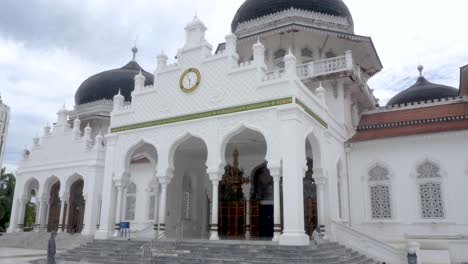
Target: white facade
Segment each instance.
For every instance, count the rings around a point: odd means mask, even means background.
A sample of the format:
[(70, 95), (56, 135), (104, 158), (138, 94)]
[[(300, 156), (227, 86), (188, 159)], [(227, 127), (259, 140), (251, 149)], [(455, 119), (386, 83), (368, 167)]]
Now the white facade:
[(0, 96), (0, 168), (3, 168), (4, 153), (5, 151), (6, 143), (6, 139), (8, 131), (8, 128), (10, 116), (10, 107), (3, 103), (3, 102)]
[[(119, 94), (114, 97), (110, 118), (92, 123), (81, 132), (84, 126), (77, 117), (88, 109), (95, 111), (110, 111), (111, 102), (105, 101), (77, 107), (73, 112), (59, 111), (57, 123), (52, 132), (46, 127), (42, 139), (34, 139), (32, 150), (26, 150), (19, 168), (10, 232), (21, 231), (16, 227), (23, 222), (25, 204), (30, 198), (31, 188), (37, 192), (40, 204), (36, 223), (44, 229), (47, 222), (51, 186), (57, 182), (61, 185), (59, 196), (61, 201), (70, 201), (71, 185), (79, 179), (84, 181), (82, 195), (86, 204), (84, 213), (82, 234), (94, 235), (98, 239), (106, 239), (117, 235), (115, 225), (128, 220), (137, 236), (153, 238), (159, 235), (173, 237), (181, 234), (185, 237), (218, 240), (219, 189), (226, 164), (233, 165), (233, 150), (239, 151), (239, 165), (249, 177), (265, 160), (273, 181), (273, 198), (263, 203), (273, 205), (274, 229), (273, 240), (282, 245), (308, 245), (309, 239), (304, 230), (303, 178), (307, 170), (307, 159), (313, 160), (313, 175), (316, 185), (318, 223), (328, 238), (347, 244), (357, 240), (365, 242), (354, 246), (367, 253), (373, 248), (375, 257), (392, 261), (402, 256), (400, 250), (416, 240), (429, 249), (448, 249), (449, 242), (468, 235), (468, 206), (460, 202), (464, 200), (464, 188), (468, 183), (468, 130), (348, 143), (356, 131), (361, 115), (374, 111), (389, 111), (376, 108), (377, 100), (367, 85), (368, 78), (381, 68), (368, 39), (354, 35), (349, 37), (362, 42), (361, 48), (348, 49), (349, 41), (325, 30), (334, 29), (351, 34), (353, 29), (343, 20), (320, 16), (322, 29), (312, 31), (304, 30), (292, 35), (279, 48), (275, 32), (262, 34), (262, 26), (271, 27), (270, 17), (244, 24), (236, 34), (242, 36), (249, 33), (251, 37), (237, 39), (233, 34), (227, 35), (225, 47), (213, 55), (211, 44), (205, 40), (206, 26), (196, 17), (186, 26), (186, 43), (178, 52), (176, 64), (169, 65), (165, 54), (159, 54), (154, 86), (144, 86), (145, 76), (137, 74), (130, 104)], [(187, 93), (181, 90), (179, 82), (186, 70), (195, 68), (200, 74), (199, 84), (193, 92)], [(325, 35), (330, 37), (330, 51), (336, 55), (329, 58), (319, 48)], [(302, 14), (304, 19), (318, 14), (292, 10), (286, 12)], [(60, 224), (67, 221), (62, 202)], [(286, 51), (282, 57), (275, 57), (275, 51)], [(286, 23), (285, 13), (275, 18)], [(72, 128), (67, 119), (67, 115), (74, 119)], [(109, 132), (102, 138), (100, 131), (104, 129)], [(429, 164), (434, 171), (425, 169)]]

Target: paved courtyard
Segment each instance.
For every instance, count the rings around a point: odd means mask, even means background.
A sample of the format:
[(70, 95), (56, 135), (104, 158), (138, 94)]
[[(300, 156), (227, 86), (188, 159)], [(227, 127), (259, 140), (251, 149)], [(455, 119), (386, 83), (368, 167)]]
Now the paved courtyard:
[(38, 259), (42, 259), (46, 258), (47, 254), (46, 250), (19, 249), (17, 248), (0, 248), (0, 264), (25, 264), (29, 263), (29, 261)]

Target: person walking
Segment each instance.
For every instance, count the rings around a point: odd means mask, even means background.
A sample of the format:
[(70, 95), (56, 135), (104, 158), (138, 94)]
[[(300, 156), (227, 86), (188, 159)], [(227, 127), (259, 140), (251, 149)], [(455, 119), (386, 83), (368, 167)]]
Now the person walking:
[(56, 254), (56, 245), (55, 238), (57, 235), (56, 231), (52, 232), (50, 238), (48, 242), (47, 257), (47, 264), (56, 264), (55, 256)]

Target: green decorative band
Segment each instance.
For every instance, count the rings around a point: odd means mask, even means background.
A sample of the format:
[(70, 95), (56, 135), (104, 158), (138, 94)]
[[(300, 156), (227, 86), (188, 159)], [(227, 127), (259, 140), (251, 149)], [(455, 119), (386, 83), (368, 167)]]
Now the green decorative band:
[(304, 104), (298, 99), (296, 97), (296, 103), (304, 109), (307, 114), (308, 114), (317, 121), (323, 126), (326, 128), (328, 128), (328, 124), (319, 116), (311, 110)]
[(112, 133), (114, 133), (132, 130), (163, 125), (193, 120), (223, 115), (258, 109), (271, 107), (288, 104), (291, 104), (293, 101), (291, 97), (281, 99), (263, 102), (233, 107), (216, 110), (205, 112), (187, 115), (165, 119), (158, 120), (125, 126), (113, 128), (111, 130)]

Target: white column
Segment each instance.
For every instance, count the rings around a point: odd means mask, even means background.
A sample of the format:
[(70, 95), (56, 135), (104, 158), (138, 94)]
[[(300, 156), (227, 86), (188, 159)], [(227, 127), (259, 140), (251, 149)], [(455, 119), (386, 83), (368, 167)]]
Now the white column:
[[(23, 228), (24, 228), (24, 221), (26, 206), (26, 199), (22, 198), (18, 199), (19, 210), (19, 214), (18, 225), (23, 225)], [(24, 229), (19, 228), (17, 225), (17, 232), (22, 232)]]
[(47, 204), (47, 199), (41, 199), (40, 202), (40, 206), (39, 231), (41, 232), (45, 230), (46, 226), (46, 214), (48, 203)]
[(153, 187), (154, 189), (155, 200), (154, 217), (154, 222), (153, 229), (156, 237), (158, 236), (159, 228), (158, 223), (159, 225), (159, 183), (157, 179), (155, 179)]
[(159, 209), (160, 209), (159, 214), (159, 233), (158, 231), (159, 236), (165, 237), (166, 232), (166, 221), (165, 223), (166, 213), (167, 193), (167, 187), (170, 181), (170, 177), (161, 177), (160, 176), (159, 181), (161, 185), (161, 197), (160, 199), (161, 203)]
[(118, 191), (117, 192), (117, 200), (116, 209), (115, 222), (115, 226), (114, 237), (117, 237), (120, 226), (122, 211), (122, 206), (123, 190), (123, 186), (121, 183), (117, 183), (116, 186)]
[(40, 224), (40, 208), (41, 204), (39, 200), (37, 200), (36, 203), (36, 208), (35, 223), (34, 232), (39, 232)]
[(249, 183), (250, 184), (245, 184), (242, 186), (242, 190), (245, 198), (246, 200), (246, 215), (245, 224), (246, 222), (245, 229), (245, 238), (246, 240), (250, 240), (251, 236), (250, 229), (250, 198), (251, 184)]
[(64, 195), (61, 199), (61, 205), (59, 222), (58, 233), (62, 233), (64, 229), (64, 222), (63, 222), (66, 200), (67, 200)]
[(324, 197), (325, 187), (327, 182), (327, 178), (318, 174), (323, 174), (324, 173), (320, 170), (314, 170), (314, 174), (316, 174), (314, 178), (317, 186), (317, 205), (318, 219), (318, 223), (320, 230), (321, 236), (326, 239), (326, 229), (325, 204)]
[(218, 209), (219, 211), (218, 204), (219, 200), (218, 196), (219, 186), (219, 179), (211, 179), (213, 187), (212, 190), (213, 191), (212, 196), (212, 216), (211, 214), (210, 236), (209, 240), (219, 240), (218, 229)]
[(284, 223), (283, 233), (280, 237), (279, 241), (279, 245), (303, 246), (310, 243), (309, 237), (305, 234), (304, 219), (303, 182), (303, 170), (305, 158), (305, 130), (301, 120), (302, 113), (295, 105), (284, 109), (280, 114), (280, 128), (281, 134), (280, 138), (281, 146), (281, 151), (283, 159), (282, 167), (283, 185), (283, 200), (285, 205), (283, 209)]
[(270, 174), (273, 178), (274, 184), (274, 236), (272, 240), (272, 241), (277, 242), (278, 242), (281, 234), (281, 219), (280, 192), (280, 187), (281, 171), (280, 167), (275, 167), (277, 168), (271, 167), (273, 168), (269, 168), (270, 172)]

